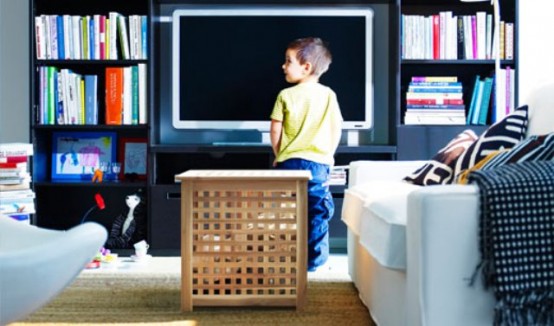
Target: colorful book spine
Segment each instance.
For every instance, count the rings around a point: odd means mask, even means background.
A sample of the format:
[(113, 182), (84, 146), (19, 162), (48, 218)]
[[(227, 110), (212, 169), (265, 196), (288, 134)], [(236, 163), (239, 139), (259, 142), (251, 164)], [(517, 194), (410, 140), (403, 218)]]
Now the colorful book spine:
[(105, 88), (106, 86), (105, 107), (106, 110), (105, 115), (106, 119), (105, 123), (108, 125), (122, 125), (123, 99), (123, 67), (107, 67), (105, 75)]

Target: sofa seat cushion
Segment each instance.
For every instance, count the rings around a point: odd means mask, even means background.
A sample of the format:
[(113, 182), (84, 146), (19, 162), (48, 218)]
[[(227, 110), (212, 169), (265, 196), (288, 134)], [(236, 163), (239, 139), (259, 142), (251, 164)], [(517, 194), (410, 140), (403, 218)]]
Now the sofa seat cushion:
[(396, 194), (374, 200), (363, 208), (360, 229), (359, 243), (383, 266), (389, 268), (406, 270), (406, 232), (407, 210), (407, 195), (398, 195)]
[(390, 196), (406, 196), (411, 192), (422, 187), (417, 185), (411, 184), (400, 180), (394, 181), (379, 180), (374, 182), (363, 183), (349, 188), (345, 190), (342, 212), (342, 220), (355, 235), (360, 235), (361, 220), (363, 215), (363, 208), (378, 199)]

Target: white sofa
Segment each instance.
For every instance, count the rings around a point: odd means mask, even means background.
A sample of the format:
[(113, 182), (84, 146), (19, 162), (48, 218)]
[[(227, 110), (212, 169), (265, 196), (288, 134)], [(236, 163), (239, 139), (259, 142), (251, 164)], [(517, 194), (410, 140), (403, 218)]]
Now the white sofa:
[[(475, 185), (446, 185), (421, 187), (403, 182), (403, 178), (425, 163), (425, 161), (357, 161), (350, 164), (349, 180), (342, 211), (342, 219), (348, 228), (348, 250), (349, 272), (362, 300), (376, 323), (383, 326), (410, 325), (443, 326), (492, 325), (495, 301), (492, 291), (484, 291), (479, 273), (474, 286), (469, 286), (469, 280), (473, 274), (480, 258), (478, 247), (479, 192)], [(527, 136), (545, 134), (554, 131), (554, 83), (535, 90), (524, 103), (529, 104), (529, 120)]]

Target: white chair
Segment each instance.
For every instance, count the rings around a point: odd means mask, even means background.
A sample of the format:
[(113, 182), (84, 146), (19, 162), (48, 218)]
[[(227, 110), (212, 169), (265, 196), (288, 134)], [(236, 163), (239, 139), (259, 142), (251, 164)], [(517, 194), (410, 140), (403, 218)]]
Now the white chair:
[(107, 232), (104, 227), (99, 224), (90, 222), (82, 224), (66, 231), (45, 229), (15, 221), (11, 218), (0, 215), (0, 326), (11, 322), (22, 319), (48, 302), (56, 296), (76, 278), (104, 244), (107, 238)]

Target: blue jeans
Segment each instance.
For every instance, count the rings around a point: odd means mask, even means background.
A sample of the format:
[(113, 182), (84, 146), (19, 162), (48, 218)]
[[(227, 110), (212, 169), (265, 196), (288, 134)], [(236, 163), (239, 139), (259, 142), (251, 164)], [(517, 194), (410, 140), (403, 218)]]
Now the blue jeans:
[(308, 183), (308, 270), (313, 270), (327, 261), (329, 254), (329, 220), (333, 217), (334, 211), (334, 204), (328, 183), (330, 166), (302, 159), (290, 159), (283, 162), (278, 163), (276, 169), (299, 170), (308, 170), (312, 173), (312, 178)]

